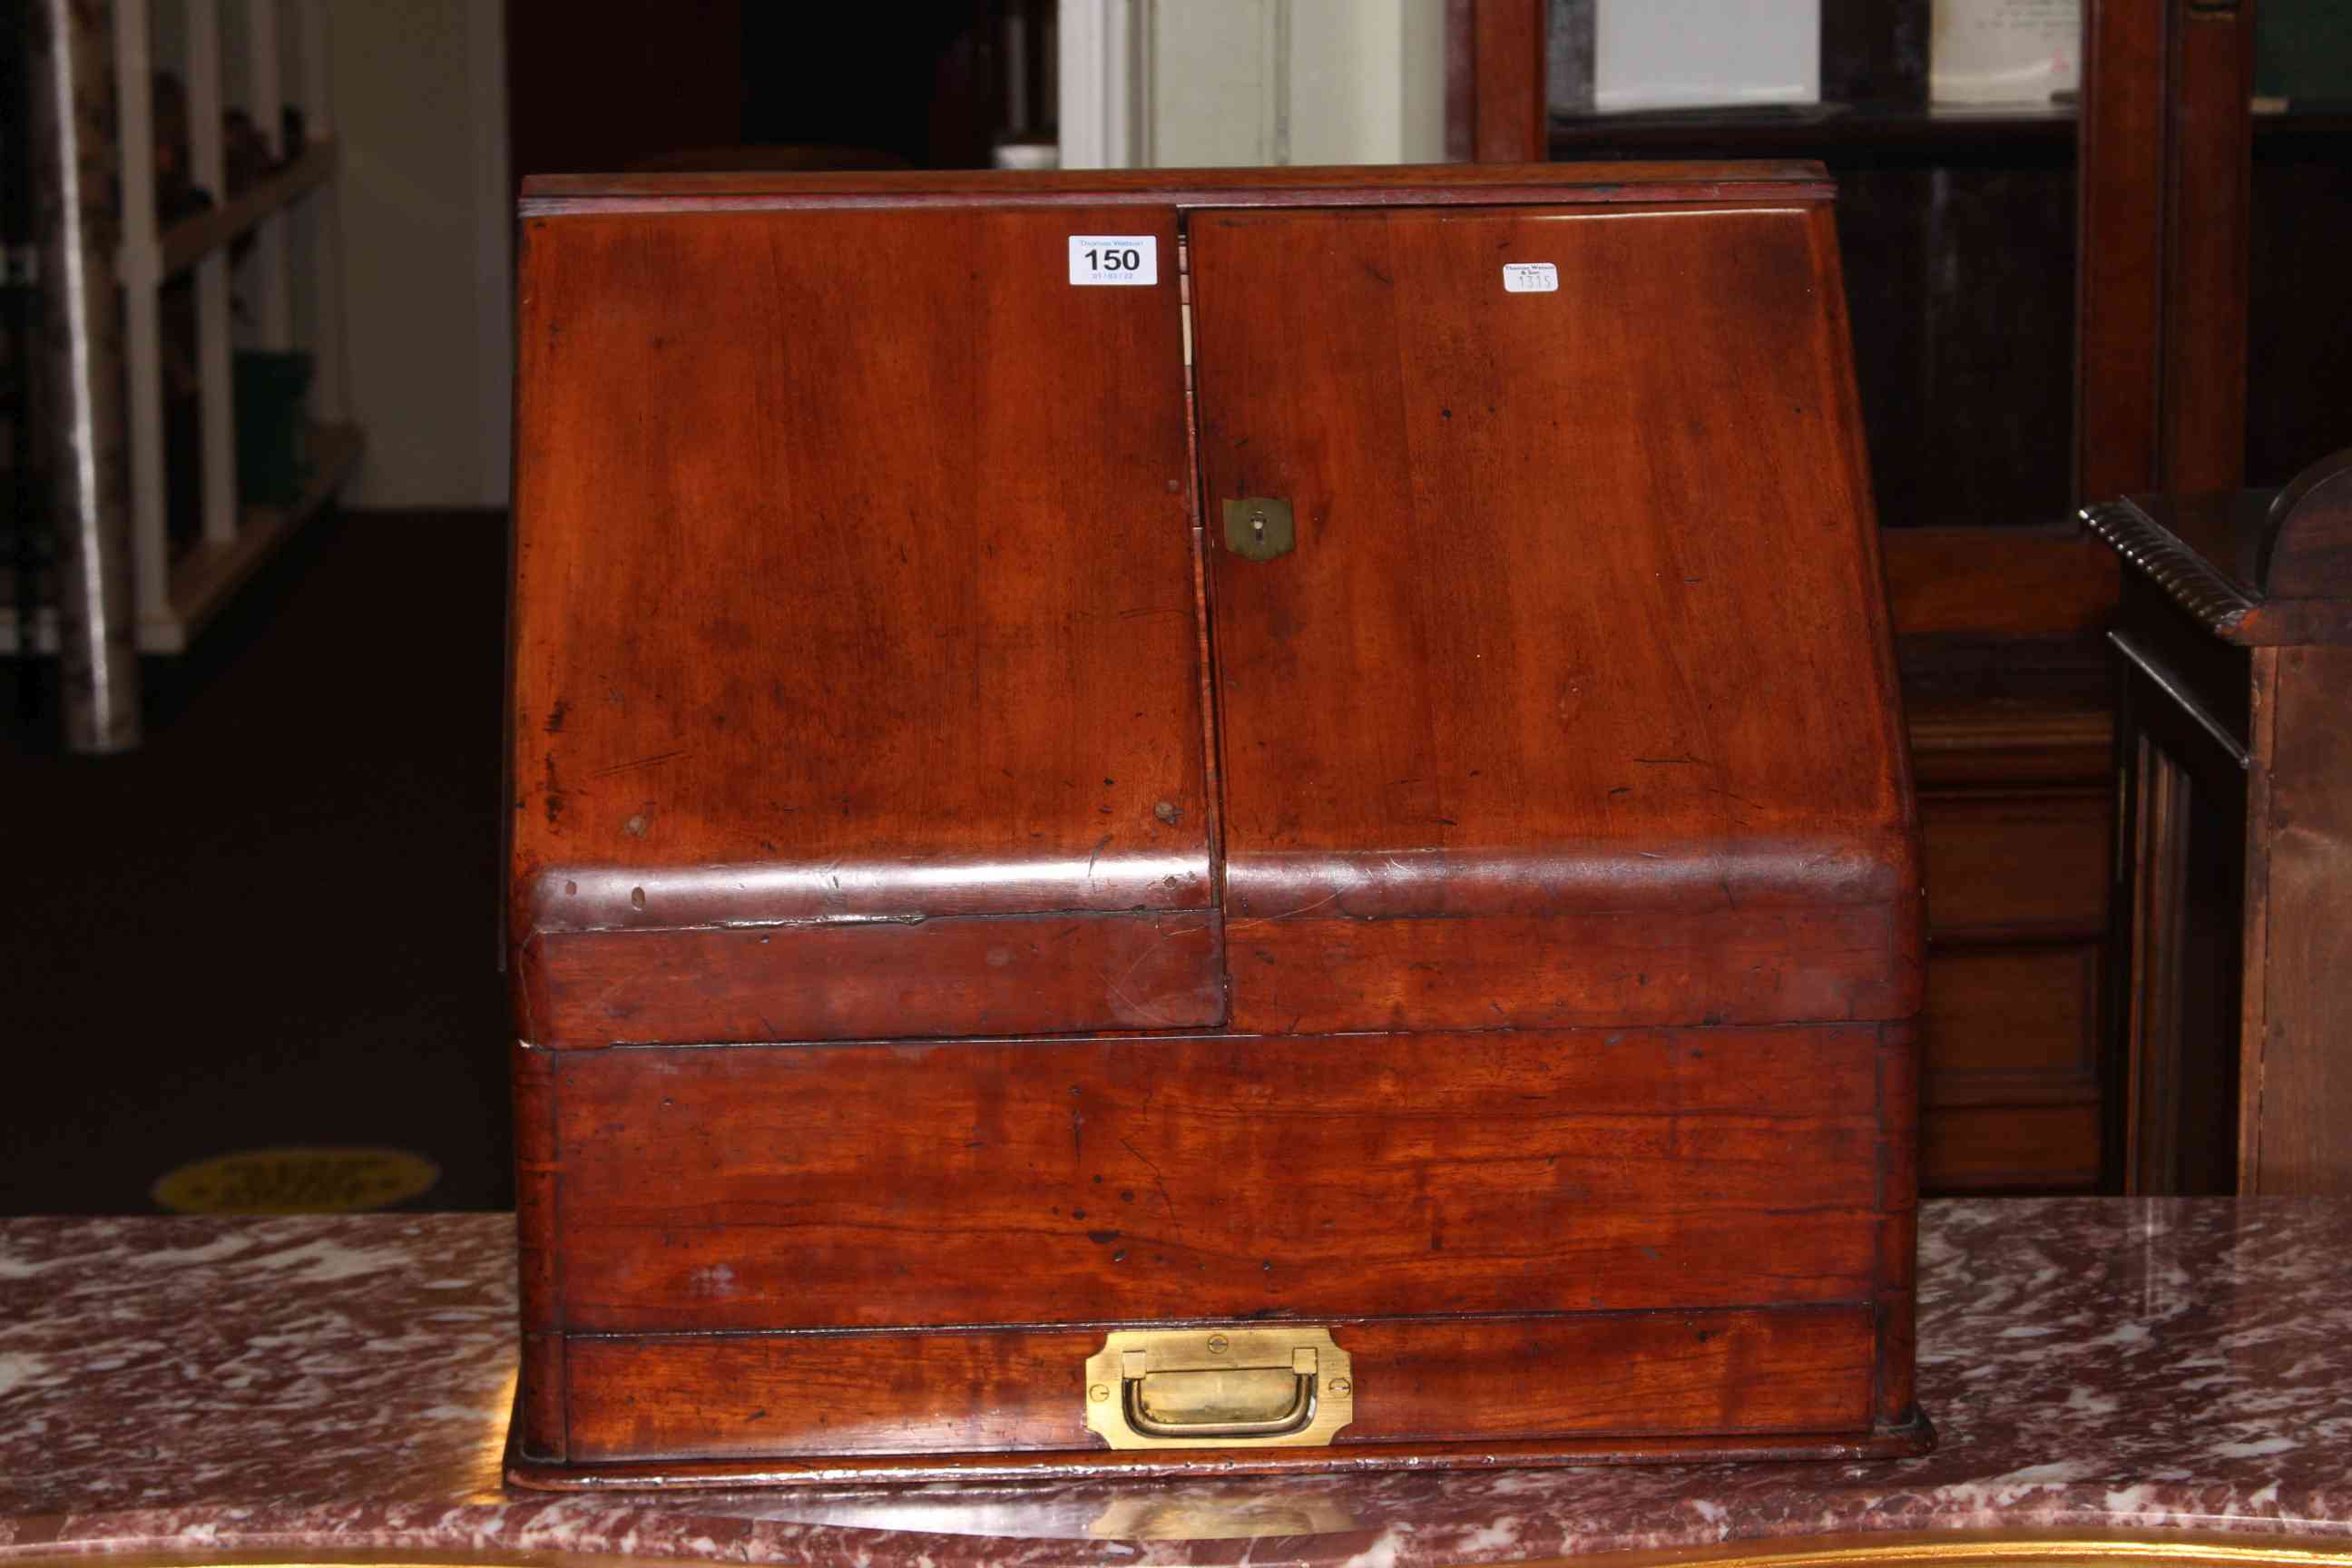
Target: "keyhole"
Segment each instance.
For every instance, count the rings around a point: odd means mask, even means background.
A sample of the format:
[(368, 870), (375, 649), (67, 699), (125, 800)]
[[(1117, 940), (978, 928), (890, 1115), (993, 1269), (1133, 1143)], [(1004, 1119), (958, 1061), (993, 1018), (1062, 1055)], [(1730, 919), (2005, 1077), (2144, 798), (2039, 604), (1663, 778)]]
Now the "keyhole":
[(1251, 525), (1254, 534), (1262, 540), (1265, 531), (1265, 521), (1263, 513), (1253, 514)]

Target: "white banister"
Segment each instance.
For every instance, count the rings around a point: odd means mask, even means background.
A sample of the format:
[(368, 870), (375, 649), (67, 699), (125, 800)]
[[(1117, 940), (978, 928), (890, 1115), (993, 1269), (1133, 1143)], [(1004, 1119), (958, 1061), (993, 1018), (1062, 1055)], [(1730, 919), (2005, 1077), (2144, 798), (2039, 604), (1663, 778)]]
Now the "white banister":
[[(121, 310), (121, 364), (101, 384), (122, 388), (121, 431), (95, 456), (107, 483), (88, 489), (121, 521), (99, 599), (122, 597), (140, 652), (177, 654), (285, 539), (331, 502), (363, 452), (362, 434), (349, 426), (335, 198), (329, 190), (341, 159), (332, 133), (325, 21), (331, 0), (231, 0), (242, 8), (225, 16), (221, 0), (118, 0), (97, 5), (47, 0), (53, 9), (113, 46), (83, 55), (93, 80), (57, 80), (64, 124), (104, 122), (91, 107), (113, 98), (111, 157), (91, 164), (110, 175), (90, 216), (91, 232), (117, 231), (112, 288), (79, 291), (64, 307), (80, 330), (99, 313)], [(266, 349), (308, 348), (316, 357), (306, 457), (288, 493), (246, 498), (238, 486), (231, 249), (250, 235), (254, 260), (236, 277), (253, 310), (254, 337)], [(175, 550), (172, 540), (163, 300), (189, 273), (194, 312), (201, 537)], [(157, 42), (185, 45), (185, 58), (169, 62), (184, 76), (186, 183), (211, 196), (211, 206), (158, 221)], [(228, 192), (223, 119), (225, 79), (249, 79), (242, 99), (270, 148), (274, 167)], [(0, 606), (0, 653), (60, 647), (58, 607), (45, 604), (25, 626), (12, 606)], [(281, 110), (289, 96), (303, 108), (307, 141), (299, 157), (287, 155)], [(224, 21), (249, 24), (235, 60), (223, 58)], [(297, 321), (297, 284), (308, 277), (308, 311)], [(310, 241), (299, 275), (292, 242), (298, 231)], [(110, 320), (88, 340), (115, 343)], [(174, 121), (161, 128), (175, 144), (184, 129)], [(107, 733), (135, 735), (135, 717)]]

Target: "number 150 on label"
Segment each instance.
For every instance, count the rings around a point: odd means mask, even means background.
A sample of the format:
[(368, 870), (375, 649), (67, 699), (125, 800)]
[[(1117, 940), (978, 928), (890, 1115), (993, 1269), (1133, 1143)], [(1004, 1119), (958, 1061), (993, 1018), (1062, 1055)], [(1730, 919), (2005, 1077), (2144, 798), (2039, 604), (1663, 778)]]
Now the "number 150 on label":
[(1157, 283), (1157, 241), (1155, 236), (1071, 236), (1068, 240), (1068, 279), (1073, 286), (1150, 286)]

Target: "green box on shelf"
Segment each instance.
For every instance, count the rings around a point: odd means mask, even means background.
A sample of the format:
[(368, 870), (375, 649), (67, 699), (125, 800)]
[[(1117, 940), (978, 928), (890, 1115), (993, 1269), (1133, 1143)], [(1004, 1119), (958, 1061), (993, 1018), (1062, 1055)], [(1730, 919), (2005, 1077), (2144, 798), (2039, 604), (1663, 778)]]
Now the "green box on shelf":
[(307, 394), (315, 370), (313, 356), (306, 353), (240, 351), (234, 360), (238, 493), (244, 504), (289, 505), (299, 500), (310, 475)]

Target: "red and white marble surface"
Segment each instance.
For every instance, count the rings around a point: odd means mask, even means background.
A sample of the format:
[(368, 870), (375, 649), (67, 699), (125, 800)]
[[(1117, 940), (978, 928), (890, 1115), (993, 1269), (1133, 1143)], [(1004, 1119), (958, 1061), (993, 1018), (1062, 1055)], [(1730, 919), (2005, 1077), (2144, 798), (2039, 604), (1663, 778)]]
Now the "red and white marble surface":
[(1161, 1484), (1084, 1484), (570, 1497), (504, 1491), (499, 1468), (513, 1376), (511, 1221), (504, 1215), (0, 1221), (0, 1558), (138, 1551), (192, 1555), (393, 1550), (490, 1556), (556, 1551), (764, 1563), (960, 1564), (1027, 1563), (1464, 1563), (1815, 1534), (1980, 1531), (2231, 1531), (2352, 1542), (2352, 1202), (2086, 1199), (1930, 1203), (1924, 1210), (1920, 1393), (1942, 1436), (1933, 1456), (1885, 1463), (1676, 1466)]

